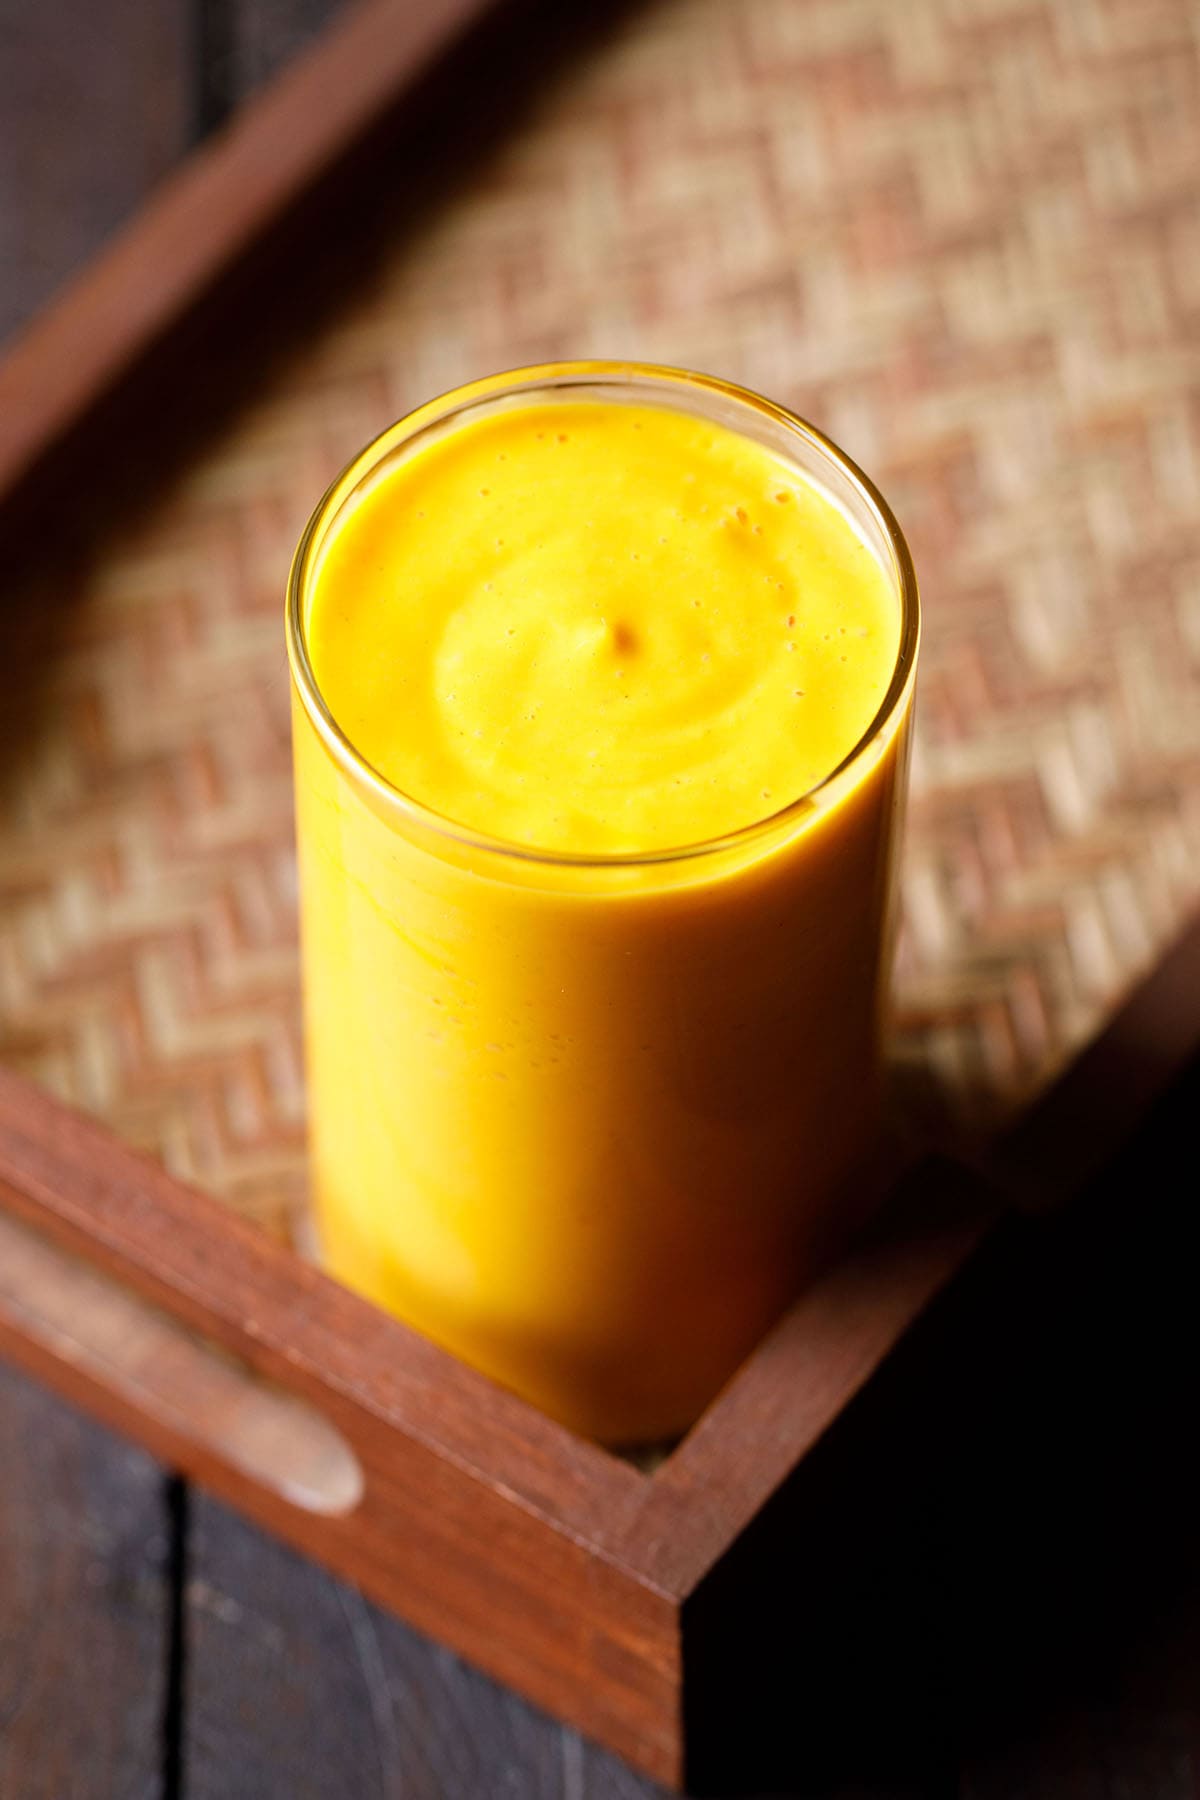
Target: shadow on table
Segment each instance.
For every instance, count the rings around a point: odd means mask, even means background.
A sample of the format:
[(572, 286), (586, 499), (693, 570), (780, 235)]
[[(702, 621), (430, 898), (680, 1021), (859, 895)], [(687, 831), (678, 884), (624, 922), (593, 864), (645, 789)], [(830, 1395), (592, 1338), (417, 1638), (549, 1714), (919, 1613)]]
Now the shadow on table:
[(856, 1781), (914, 1784), (926, 1796), (965, 1759), (996, 1756), (1043, 1724), (1091, 1704), (1119, 1705), (1197, 1584), (1200, 1477), (1194, 1447), (1199, 1406), (1195, 1117), (1200, 1106), (1200, 1069), (1193, 1070), (1106, 1179), (1053, 1221), (1014, 1220), (839, 1422), (727, 1568), (693, 1602), (722, 1620), (724, 1652), (694, 1674), (692, 1785), (700, 1792), (787, 1787), (806, 1794)]

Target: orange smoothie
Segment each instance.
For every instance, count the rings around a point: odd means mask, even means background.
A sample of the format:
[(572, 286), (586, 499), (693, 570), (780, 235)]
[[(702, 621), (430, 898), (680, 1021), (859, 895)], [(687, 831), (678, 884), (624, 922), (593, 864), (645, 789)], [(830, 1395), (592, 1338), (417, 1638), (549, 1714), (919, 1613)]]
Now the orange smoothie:
[(323, 1254), (332, 1272), (580, 1431), (614, 1442), (662, 1438), (687, 1426), (852, 1222), (846, 1180), (871, 1140), (878, 1095), (892, 872), (916, 645), (916, 598), (904, 543), (879, 498), (831, 446), (768, 403), (697, 376), (580, 364), (477, 383), (395, 426), (334, 484), (301, 542), (289, 595), (314, 1201)]

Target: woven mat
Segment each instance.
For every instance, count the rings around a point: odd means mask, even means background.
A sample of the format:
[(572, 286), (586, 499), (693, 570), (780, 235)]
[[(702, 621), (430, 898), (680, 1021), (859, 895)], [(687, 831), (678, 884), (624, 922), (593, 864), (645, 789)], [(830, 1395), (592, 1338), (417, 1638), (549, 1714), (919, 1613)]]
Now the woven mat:
[(898, 1058), (929, 1111), (954, 1128), (992, 1124), (1052, 1074), (1180, 925), (1200, 895), (1200, 56), (1189, 0), (675, 0), (643, 6), (554, 80), (531, 111), (421, 225), (406, 224), (355, 295), (135, 523), (106, 534), (73, 581), (43, 705), (7, 751), (0, 835), (0, 1055), (280, 1232), (301, 1207), (305, 1171), (281, 589), (292, 544), (323, 483), (362, 442), (421, 398), (480, 372), (561, 355), (631, 355), (716, 370), (783, 398), (825, 428), (880, 479), (910, 537), (923, 581), (927, 620), (900, 960)]

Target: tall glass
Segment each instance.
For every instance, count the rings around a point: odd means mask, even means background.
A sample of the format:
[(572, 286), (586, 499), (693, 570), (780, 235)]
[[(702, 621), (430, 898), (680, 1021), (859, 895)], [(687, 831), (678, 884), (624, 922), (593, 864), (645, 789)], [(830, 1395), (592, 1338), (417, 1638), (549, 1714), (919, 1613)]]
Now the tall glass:
[[(616, 1443), (667, 1437), (689, 1424), (853, 1221), (848, 1179), (873, 1138), (878, 1108), (896, 853), (919, 634), (917, 589), (909, 553), (891, 512), (869, 481), (821, 434), (769, 401), (710, 377), (634, 365), (583, 363), (536, 368), (478, 382), (426, 405), (373, 442), (330, 487), (301, 538), (288, 589), (314, 1208), (324, 1257), (331, 1272), (580, 1431)], [(901, 625), (892, 684), (870, 727), (836, 771), (772, 816), (716, 840), (637, 856), (537, 852), (464, 828), (390, 786), (341, 732), (322, 697), (305, 644), (315, 569), (361, 486), (428, 441), (492, 409), (552, 397), (675, 407), (763, 443), (822, 489), (850, 518), (891, 582)]]

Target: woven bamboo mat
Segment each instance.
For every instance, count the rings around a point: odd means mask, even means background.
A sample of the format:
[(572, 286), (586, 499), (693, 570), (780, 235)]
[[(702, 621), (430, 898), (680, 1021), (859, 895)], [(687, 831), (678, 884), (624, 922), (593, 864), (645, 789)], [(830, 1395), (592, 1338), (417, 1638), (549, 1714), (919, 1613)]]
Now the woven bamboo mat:
[[(1170, 937), (1200, 896), (1200, 50), (1190, 0), (671, 0), (643, 5), (543, 90), (534, 108), (419, 225), (406, 222), (352, 297), (132, 523), (104, 533), (62, 594), (10, 596), (8, 621), (49, 667), (40, 706), (10, 713), (0, 825), (0, 1055), (280, 1231), (303, 1201), (303, 1116), (281, 591), (291, 547), (323, 483), (363, 441), (424, 396), (488, 370), (563, 355), (635, 355), (723, 372), (794, 404), (876, 474), (908, 530), (923, 581), (927, 623), (900, 961), (898, 1058), (929, 1108), (960, 1127), (993, 1123), (1054, 1071)], [(52, 598), (55, 644), (39, 643)]]

